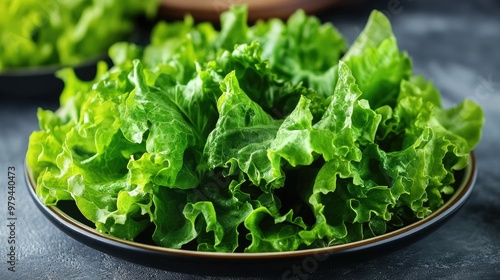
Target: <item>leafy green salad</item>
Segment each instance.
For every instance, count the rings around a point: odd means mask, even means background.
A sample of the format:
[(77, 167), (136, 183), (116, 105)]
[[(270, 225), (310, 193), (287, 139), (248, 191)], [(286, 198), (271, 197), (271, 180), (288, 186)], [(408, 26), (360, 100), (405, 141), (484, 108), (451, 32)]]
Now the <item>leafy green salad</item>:
[(158, 0), (128, 0), (125, 5), (121, 0), (42, 0), (1, 0), (0, 5), (0, 72), (9, 69), (51, 65), (73, 65), (88, 59), (104, 55), (111, 44), (121, 40), (132, 31), (134, 26), (133, 21), (134, 17), (142, 14), (153, 15), (157, 9)]
[(286, 21), (272, 19), (247, 25), (247, 6), (235, 6), (221, 15), (220, 30), (209, 23), (196, 23), (188, 15), (183, 22), (160, 22), (153, 28), (150, 45), (142, 47), (129, 43), (115, 43), (109, 51), (114, 67), (101, 63), (95, 81), (80, 81), (70, 68), (57, 73), (65, 82), (58, 111), (38, 109), (40, 129), (31, 135), (27, 155), (27, 164), (36, 182), (36, 194), (45, 205), (56, 205), (59, 201), (73, 200), (83, 215), (102, 233), (130, 240), (148, 231), (157, 246), (215, 252), (278, 252), (330, 246), (374, 237), (408, 225), (431, 214), (443, 204), (456, 189), (459, 171), (468, 165), (469, 155), (481, 138), (483, 114), (479, 106), (468, 100), (447, 109), (443, 108), (439, 91), (428, 81), (412, 72), (411, 58), (399, 49), (388, 20), (381, 12), (373, 11), (363, 31), (351, 45), (332, 25), (298, 11)]

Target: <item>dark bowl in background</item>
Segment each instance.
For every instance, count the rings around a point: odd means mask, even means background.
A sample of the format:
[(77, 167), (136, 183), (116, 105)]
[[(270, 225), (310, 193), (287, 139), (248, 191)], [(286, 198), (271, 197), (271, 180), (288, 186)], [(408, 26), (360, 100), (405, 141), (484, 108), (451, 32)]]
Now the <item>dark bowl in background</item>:
[(64, 87), (63, 81), (56, 76), (56, 72), (61, 69), (68, 67), (73, 68), (77, 76), (83, 80), (94, 80), (97, 70), (97, 63), (102, 60), (110, 64), (111, 62), (108, 57), (103, 55), (72, 66), (70, 65), (66, 66), (58, 65), (31, 67), (10, 69), (0, 72), (0, 99), (8, 101), (21, 101), (25, 102), (32, 101), (58, 101), (61, 93)]

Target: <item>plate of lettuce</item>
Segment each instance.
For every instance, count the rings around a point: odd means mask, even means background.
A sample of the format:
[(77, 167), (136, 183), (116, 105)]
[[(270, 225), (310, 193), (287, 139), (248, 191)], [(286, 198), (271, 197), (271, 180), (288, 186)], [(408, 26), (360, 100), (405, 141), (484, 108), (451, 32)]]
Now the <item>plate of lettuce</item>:
[(143, 47), (130, 43), (116, 43), (108, 50), (114, 66), (100, 63), (94, 81), (80, 81), (70, 68), (58, 72), (65, 84), (58, 111), (38, 109), (39, 129), (30, 136), (26, 158), (27, 178), (36, 203), (47, 217), (71, 236), (100, 250), (143, 264), (178, 270), (186, 260), (211, 269), (220, 264), (262, 261), (261, 265), (324, 254), (330, 256), (400, 247), (430, 232), (456, 212), (470, 196), (475, 178), (474, 149), (480, 140), (484, 119), (481, 108), (468, 99), (450, 108), (443, 108), (439, 91), (431, 82), (413, 72), (410, 56), (399, 49), (389, 21), (381, 12), (373, 11), (358, 38), (350, 45), (334, 26), (299, 10), (287, 20), (272, 19), (247, 25), (247, 6), (234, 6), (221, 15), (220, 30), (209, 23), (195, 23), (190, 15), (180, 22), (160, 22), (153, 28), (150, 45)]

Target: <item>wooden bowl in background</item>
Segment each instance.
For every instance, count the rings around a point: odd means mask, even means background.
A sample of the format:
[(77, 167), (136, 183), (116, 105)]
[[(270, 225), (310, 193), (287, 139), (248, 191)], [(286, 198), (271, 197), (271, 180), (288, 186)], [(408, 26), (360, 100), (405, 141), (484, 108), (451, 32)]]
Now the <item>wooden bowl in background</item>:
[(336, 5), (347, 5), (354, 1), (338, 0), (248, 0), (162, 0), (159, 10), (159, 17), (176, 20), (181, 19), (187, 14), (191, 14), (197, 21), (205, 21), (218, 22), (220, 14), (232, 5), (243, 4), (248, 4), (249, 10), (249, 14), (248, 18), (251, 23), (258, 19), (279, 18), (286, 18), (298, 9), (302, 9), (307, 13), (314, 13)]

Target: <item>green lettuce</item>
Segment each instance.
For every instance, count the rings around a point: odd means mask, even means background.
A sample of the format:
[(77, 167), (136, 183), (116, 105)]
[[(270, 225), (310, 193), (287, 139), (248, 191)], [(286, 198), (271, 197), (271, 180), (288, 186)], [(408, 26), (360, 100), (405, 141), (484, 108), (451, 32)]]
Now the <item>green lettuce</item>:
[(126, 39), (131, 33), (134, 27), (133, 21), (136, 16), (142, 15), (153, 16), (158, 4), (158, 0), (131, 0), (125, 5), (120, 1), (98, 1), (90, 0), (66, 1), (50, 0), (46, 1), (28, 0), (6, 0), (0, 2), (0, 51), (0, 72), (9, 69), (51, 65), (73, 65), (89, 59), (95, 59), (106, 54), (107, 49), (115, 42)]
[(413, 73), (409, 55), (399, 50), (388, 20), (378, 11), (372, 13), (364, 30), (350, 47), (333, 26), (299, 11), (285, 21), (273, 19), (248, 26), (246, 6), (235, 6), (222, 15), (220, 31), (207, 23), (196, 24), (189, 15), (183, 22), (158, 23), (153, 30), (150, 46), (142, 47), (128, 43), (117, 43), (108, 50), (114, 62), (112, 69), (101, 63), (94, 81), (80, 81), (70, 68), (58, 73), (66, 85), (61, 97), (61, 107), (56, 112), (39, 109), (40, 130), (31, 134), (26, 162), (36, 180), (36, 192), (43, 204), (54, 205), (63, 200), (73, 200), (83, 214), (100, 232), (131, 240), (145, 232), (153, 232), (151, 238), (158, 246), (214, 252), (269, 252), (297, 250), (342, 244), (380, 235), (405, 226), (425, 217), (438, 210), (456, 189), (459, 172), (468, 165), (469, 155), (479, 142), (484, 119), (481, 108), (468, 99), (450, 108), (443, 108), (439, 92), (432, 83)]

